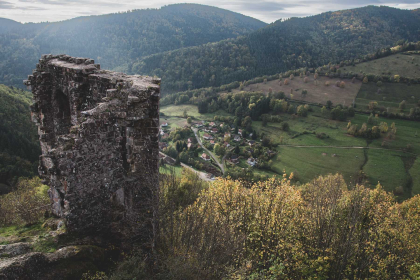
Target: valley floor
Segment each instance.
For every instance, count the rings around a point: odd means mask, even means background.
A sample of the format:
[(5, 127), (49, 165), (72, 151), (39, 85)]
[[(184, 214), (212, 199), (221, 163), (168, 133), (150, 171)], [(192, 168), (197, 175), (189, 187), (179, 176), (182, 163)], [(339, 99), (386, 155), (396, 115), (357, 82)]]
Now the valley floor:
[[(259, 120), (252, 123), (252, 127), (258, 132), (269, 136), (274, 143), (278, 144), (273, 162), (272, 171), (253, 169), (255, 173), (269, 177), (274, 176), (281, 176), (284, 172), (288, 174), (293, 172), (296, 180), (302, 183), (306, 183), (320, 175), (325, 175), (331, 173), (341, 173), (349, 185), (354, 185), (361, 171), (365, 174), (370, 186), (374, 187), (379, 183), (388, 191), (395, 191), (398, 187), (402, 187), (404, 191), (399, 195), (399, 199), (404, 199), (420, 193), (420, 135), (420, 123), (411, 121), (381, 118), (378, 120), (390, 123), (395, 122), (397, 129), (397, 134), (395, 139), (391, 141), (384, 141), (383, 137), (371, 141), (361, 138), (357, 138), (347, 134), (347, 122), (334, 121), (321, 117), (320, 108), (314, 106), (314, 112), (307, 117), (297, 117), (286, 114), (280, 115), (283, 120), (289, 123), (291, 129), (286, 132), (281, 130), (279, 123), (270, 123), (264, 128)], [(199, 114), (196, 106), (190, 105), (183, 105), (179, 106), (165, 106), (160, 109), (165, 115), (161, 121), (168, 121), (180, 126), (186, 125), (186, 119), (180, 117), (185, 110), (189, 116), (193, 116), (197, 120), (213, 121), (214, 115), (229, 115), (225, 112), (219, 111), (215, 114)], [(367, 119), (368, 115), (356, 114), (350, 121), (361, 126)], [(322, 139), (316, 138), (316, 133), (325, 133), (328, 138)], [(247, 167), (246, 162), (238, 166)], [(406, 150), (409, 144), (410, 149)]]

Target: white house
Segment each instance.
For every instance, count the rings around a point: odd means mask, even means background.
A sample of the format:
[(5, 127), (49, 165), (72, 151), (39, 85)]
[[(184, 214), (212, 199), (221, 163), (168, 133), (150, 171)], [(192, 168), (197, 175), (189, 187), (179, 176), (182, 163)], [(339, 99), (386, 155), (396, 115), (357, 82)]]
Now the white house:
[(252, 158), (248, 158), (247, 162), (250, 166), (254, 167), (256, 164), (256, 159), (255, 159), (251, 157)]

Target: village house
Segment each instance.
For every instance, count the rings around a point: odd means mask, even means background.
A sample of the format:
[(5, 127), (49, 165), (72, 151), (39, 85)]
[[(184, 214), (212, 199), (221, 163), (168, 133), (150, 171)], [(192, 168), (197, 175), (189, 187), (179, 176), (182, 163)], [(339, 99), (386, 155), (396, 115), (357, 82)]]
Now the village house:
[(242, 129), (239, 129), (238, 132), (239, 135), (242, 135)]
[(241, 141), (241, 137), (239, 135), (235, 135), (234, 140), (234, 141), (238, 142)]
[(248, 142), (249, 146), (254, 146), (255, 145), (255, 141), (253, 140), (251, 140)]
[(223, 128), (224, 126), (223, 122), (221, 125), (220, 123), (220, 127)]
[(227, 142), (224, 142), (224, 146), (225, 148), (229, 148), (230, 146), (231, 145)]
[(210, 144), (215, 145), (216, 142), (213, 140), (212, 141), (211, 139)]
[(217, 125), (213, 122), (210, 122), (209, 125), (211, 127), (213, 127)]
[(216, 128), (214, 128), (210, 131), (213, 133), (218, 133), (218, 129)]
[(188, 143), (192, 143), (193, 142), (193, 138), (188, 138)]
[(167, 127), (168, 125), (168, 123), (166, 122), (164, 123), (163, 124), (162, 122), (161, 127)]
[(254, 167), (256, 164), (256, 159), (255, 159), (251, 157), (252, 158), (248, 158), (247, 163), (252, 167)]
[(190, 149), (194, 146), (193, 145), (192, 143), (188, 143), (187, 146), (188, 149)]
[(168, 144), (164, 142), (159, 142), (159, 149), (162, 150), (168, 146)]
[(205, 153), (204, 153), (200, 156), (206, 161), (210, 161), (210, 156)]
[(230, 161), (234, 164), (238, 164), (239, 162), (239, 156), (237, 155), (233, 155), (230, 157)]
[(214, 138), (212, 136), (208, 134), (204, 134), (203, 137), (205, 140), (211, 140)]

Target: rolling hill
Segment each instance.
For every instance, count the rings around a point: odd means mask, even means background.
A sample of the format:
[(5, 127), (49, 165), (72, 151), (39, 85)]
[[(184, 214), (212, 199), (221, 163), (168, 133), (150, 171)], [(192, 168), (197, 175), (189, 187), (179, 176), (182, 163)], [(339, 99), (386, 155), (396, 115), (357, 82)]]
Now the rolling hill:
[(326, 13), (304, 18), (294, 18), (284, 21), (278, 21), (268, 26), (241, 37), (224, 41), (152, 55), (142, 59), (135, 63), (131, 69), (133, 73), (156, 75), (162, 78), (163, 88), (166, 92), (213, 86), (249, 79), (257, 76), (268, 75), (302, 67), (314, 67), (356, 58), (376, 51), (381, 48), (392, 46), (399, 40), (418, 41), (420, 37), (420, 15), (419, 10), (403, 10), (382, 6), (368, 6), (362, 8)]
[(132, 73), (130, 62), (142, 57), (153, 54), (237, 37), (266, 26), (263, 22), (243, 15), (214, 7), (192, 4), (178, 4), (163, 7), (159, 9), (135, 10), (130, 12), (95, 16), (82, 17), (64, 21), (51, 23), (23, 24), (0, 18), (0, 83), (17, 86), (21, 86), (21, 80), (30, 74), (41, 54), (50, 53), (58, 54), (65, 53), (75, 56), (92, 58), (104, 68)]

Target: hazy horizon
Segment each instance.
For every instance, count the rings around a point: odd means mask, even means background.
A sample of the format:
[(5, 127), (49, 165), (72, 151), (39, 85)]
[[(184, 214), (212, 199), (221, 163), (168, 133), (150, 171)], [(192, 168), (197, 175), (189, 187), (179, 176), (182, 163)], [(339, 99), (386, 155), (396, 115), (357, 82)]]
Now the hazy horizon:
[(247, 0), (235, 0), (227, 2), (218, 0), (214, 1), (204, 0), (187, 1), (181, 2), (170, 0), (157, 0), (152, 3), (145, 1), (122, 0), (119, 4), (108, 0), (101, 0), (97, 1), (89, 0), (69, 0), (65, 1), (49, 0), (0, 0), (0, 17), (9, 19), (24, 23), (31, 22), (53, 22), (66, 20), (82, 16), (101, 15), (120, 12), (124, 12), (136, 9), (159, 8), (166, 5), (186, 3), (208, 5), (228, 10), (258, 19), (266, 23), (270, 23), (282, 18), (299, 17), (304, 17), (330, 11), (334, 11), (355, 8), (370, 5), (384, 5), (404, 9), (415, 9), (420, 7), (420, 1), (412, 0), (393, 1), (381, 0), (377, 0), (359, 1), (361, 0), (347, 1), (328, 0), (322, 2), (310, 0), (276, 0), (262, 1), (258, 2)]

